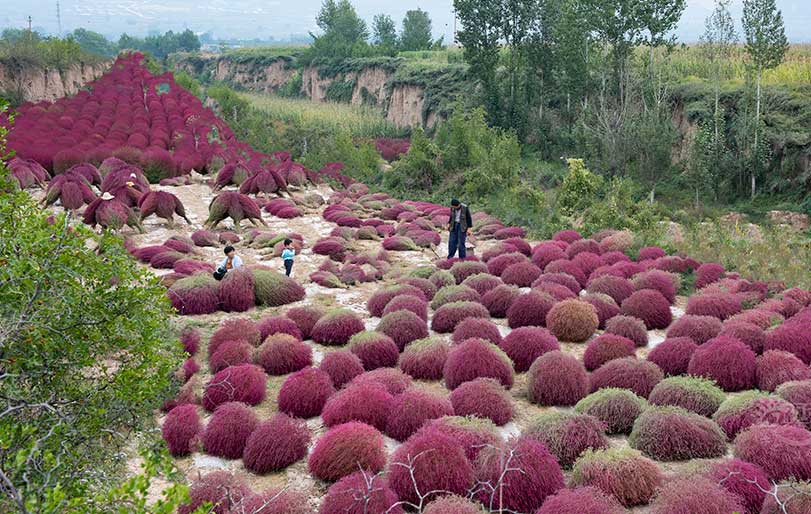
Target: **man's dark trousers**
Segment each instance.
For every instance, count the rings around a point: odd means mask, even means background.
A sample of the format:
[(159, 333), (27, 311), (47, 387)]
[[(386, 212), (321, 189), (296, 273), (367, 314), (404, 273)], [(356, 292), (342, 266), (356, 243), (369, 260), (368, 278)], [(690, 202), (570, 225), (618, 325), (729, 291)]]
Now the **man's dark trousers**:
[(450, 233), (449, 240), (449, 248), (448, 259), (453, 258), (458, 248), (459, 258), (463, 259), (466, 258), (466, 247), (465, 243), (466, 239), (466, 231), (463, 231), (460, 223), (455, 223)]

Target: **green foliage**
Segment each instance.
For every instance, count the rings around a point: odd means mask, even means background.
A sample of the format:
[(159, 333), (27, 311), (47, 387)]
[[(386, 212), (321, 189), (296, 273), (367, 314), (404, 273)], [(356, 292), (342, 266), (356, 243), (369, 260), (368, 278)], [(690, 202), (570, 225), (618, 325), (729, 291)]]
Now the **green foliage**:
[(299, 71), (295, 71), (285, 83), (277, 92), (277, 95), (284, 98), (298, 98), (302, 96), (302, 75)]
[(302, 60), (307, 64), (317, 60), (337, 60), (371, 54), (369, 46), (366, 42), (369, 36), (366, 24), (359, 16), (349, 0), (324, 0), (317, 17), (317, 25), (324, 33), (319, 36), (315, 36), (312, 45), (303, 53)]
[(165, 59), (169, 54), (177, 52), (192, 52), (199, 51), (201, 44), (199, 38), (191, 30), (187, 29), (177, 34), (170, 30), (162, 35), (152, 35), (145, 38), (140, 38), (127, 35), (126, 33), (121, 35), (118, 41), (118, 48), (121, 50), (136, 50), (144, 52), (148, 52), (159, 59)]
[(201, 84), (197, 80), (184, 71), (174, 72), (174, 79), (179, 85), (191, 93), (202, 100), (203, 98), (203, 94)]
[(571, 215), (582, 210), (594, 202), (602, 186), (603, 182), (601, 178), (587, 169), (582, 159), (568, 159), (568, 173), (564, 179), (561, 187), (557, 194), (557, 205), (564, 214)]
[(400, 48), (405, 51), (430, 50), (433, 44), (432, 37), (431, 20), (427, 12), (417, 8), (418, 9), (406, 11), (402, 24), (402, 30), (399, 43)]
[(63, 39), (55, 37), (42, 37), (38, 33), (25, 30), (5, 29), (0, 38), (0, 62), (15, 66), (32, 66), (52, 68), (63, 70), (74, 64), (82, 62), (93, 63), (100, 59), (99, 55), (87, 52), (73, 36), (69, 36)]
[(759, 70), (776, 68), (783, 60), (789, 46), (786, 36), (781, 12), (776, 7), (775, 0), (744, 0), (743, 17), (742, 22), (745, 38), (745, 48), (751, 59), (754, 66)]
[(325, 93), (325, 97), (328, 101), (340, 103), (350, 103), (352, 99), (353, 94), (356, 83), (355, 81), (351, 81), (333, 80), (327, 87)]
[(379, 14), (374, 16), (373, 25), (373, 31), (372, 40), (373, 44), (381, 48), (387, 54), (393, 55), (397, 53), (398, 45), (395, 22), (389, 15), (383, 14)]
[(79, 44), (82, 50), (90, 54), (98, 55), (103, 57), (110, 58), (114, 57), (118, 52), (118, 48), (116, 44), (108, 40), (103, 34), (82, 28), (78, 28), (73, 31), (72, 36), (75, 41)]
[(413, 132), (409, 151), (395, 163), (393, 169), (384, 174), (383, 183), (386, 188), (396, 191), (427, 192), (442, 180), (442, 170), (439, 162), (440, 150), (438, 146), (426, 136), (422, 128), (417, 128)]
[(238, 93), (223, 83), (218, 83), (211, 86), (207, 89), (206, 94), (217, 102), (222, 116), (231, 124), (235, 124), (246, 118), (249, 113), (250, 105), (248, 101), (240, 97)]

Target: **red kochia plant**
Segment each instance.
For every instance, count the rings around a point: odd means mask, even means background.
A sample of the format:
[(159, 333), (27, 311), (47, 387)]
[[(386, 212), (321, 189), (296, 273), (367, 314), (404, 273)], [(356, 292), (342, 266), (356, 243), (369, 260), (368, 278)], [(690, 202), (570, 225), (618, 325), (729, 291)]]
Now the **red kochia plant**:
[(325, 314), (315, 325), (312, 330), (311, 336), (315, 342), (326, 345), (345, 345), (353, 335), (364, 330), (364, 323), (358, 316), (348, 309), (335, 309)]
[(571, 261), (564, 259), (561, 259), (551, 262), (544, 267), (544, 273), (565, 273), (571, 275), (577, 280), (581, 287), (585, 287), (587, 283), (588, 278), (579, 265)]
[(498, 381), (488, 378), (479, 378), (474, 380), (466, 382), (457, 388), (451, 393), (450, 398), (454, 413), (459, 416), (475, 416), (489, 419), (499, 426), (506, 424), (511, 420), (514, 414), (514, 409), (509, 395)]
[(388, 472), (389, 484), (401, 500), (419, 509), (436, 497), (439, 491), (445, 493), (465, 494), (474, 481), (474, 472), (460, 443), (434, 429), (421, 431), (398, 448), (391, 457)]
[(535, 326), (542, 327), (546, 325), (546, 320), (548, 312), (552, 309), (555, 304), (555, 300), (549, 295), (545, 293), (537, 291), (530, 291), (514, 298), (506, 311), (506, 314), (510, 328), (515, 328), (527, 326)]
[(711, 381), (703, 378), (686, 376), (688, 377), (669, 377), (658, 383), (649, 396), (648, 400), (652, 405), (667, 406), (676, 406), (706, 417), (711, 417), (725, 400), (724, 392)]
[(571, 291), (575, 295), (579, 294), (582, 289), (578, 281), (570, 275), (565, 273), (545, 273), (541, 275), (533, 282), (532, 287), (537, 287), (543, 283), (551, 283), (564, 286)]
[(663, 329), (668, 327), (672, 320), (672, 314), (670, 310), (670, 304), (666, 298), (658, 291), (650, 289), (644, 289), (637, 291), (623, 301), (621, 307), (622, 314), (635, 317), (641, 319), (649, 330), (656, 329)]
[(311, 508), (308, 504), (308, 498), (306, 494), (300, 491), (283, 488), (272, 488), (259, 494), (252, 494), (234, 506), (229, 514), (312, 514)]
[(365, 373), (355, 378), (351, 383), (353, 385), (369, 384), (382, 386), (390, 395), (397, 395), (403, 392), (411, 386), (412, 380), (410, 376), (395, 368), (379, 368)]
[(428, 316), (427, 303), (424, 301), (414, 296), (408, 295), (401, 295), (392, 299), (386, 306), (383, 312), (383, 317), (389, 314), (400, 310), (404, 310), (412, 312), (425, 322), (427, 322)]
[(608, 387), (613, 387), (629, 389), (639, 396), (646, 399), (657, 383), (663, 379), (663, 373), (654, 363), (631, 357), (611, 360), (593, 372), (591, 376), (591, 392)]
[(251, 308), (255, 305), (254, 292), (254, 278), (252, 270), (244, 267), (228, 272), (226, 275), (219, 283), (219, 288), (218, 293), (222, 310), (229, 312), (244, 312)]
[(811, 368), (793, 354), (788, 352), (776, 350), (769, 350), (757, 358), (756, 379), (758, 388), (765, 391), (773, 391), (782, 384), (786, 382), (811, 379)]
[(593, 371), (609, 361), (615, 359), (635, 356), (635, 345), (630, 339), (612, 334), (602, 334), (594, 339), (588, 344), (583, 356), (583, 361), (585, 366), (588, 371)]
[(529, 287), (542, 273), (541, 269), (528, 261), (514, 263), (508, 267), (502, 272), (501, 277), (502, 281), (507, 284), (515, 285), (519, 287)]
[(587, 449), (602, 449), (610, 447), (609, 442), (605, 434), (605, 425), (598, 419), (591, 415), (557, 411), (548, 411), (533, 418), (528, 426), (523, 432), (525, 436), (530, 437), (544, 444), (555, 456), (562, 467), (570, 468), (581, 454)]
[(241, 502), (251, 494), (250, 488), (240, 479), (225, 471), (214, 471), (193, 482), (189, 490), (190, 501), (178, 507), (178, 514), (191, 514), (208, 502), (212, 507), (213, 514), (229, 514), (232, 508)]
[(247, 342), (254, 346), (259, 346), (262, 340), (261, 334), (256, 325), (252, 320), (245, 318), (230, 318), (223, 322), (210, 338), (208, 346), (208, 352), (210, 356), (217, 351), (218, 347), (226, 341), (237, 340), (242, 340)]
[(202, 400), (203, 406), (209, 411), (213, 411), (218, 405), (228, 402), (243, 402), (249, 405), (256, 405), (265, 399), (266, 391), (266, 383), (267, 377), (261, 367), (250, 364), (243, 364), (236, 366), (231, 366), (215, 374), (213, 378), (209, 381), (205, 388)]
[(453, 495), (448, 495), (436, 499), (430, 502), (423, 511), (423, 514), (482, 514), (482, 508), (481, 504), (475, 502), (459, 496)]
[(489, 312), (490, 315), (496, 318), (502, 318), (506, 317), (509, 308), (513, 302), (521, 293), (517, 287), (505, 285), (500, 285), (490, 291), (482, 295), (481, 302)]
[(671, 304), (675, 301), (678, 279), (675, 275), (657, 269), (653, 269), (638, 274), (633, 277), (632, 282), (635, 286), (637, 290), (650, 289), (659, 291)]
[(599, 321), (596, 310), (591, 304), (578, 300), (565, 300), (554, 305), (547, 314), (546, 327), (560, 340), (572, 342), (582, 342), (589, 338), (598, 329)]
[(742, 311), (742, 305), (741, 300), (738, 296), (727, 293), (714, 293), (704, 292), (701, 294), (694, 295), (689, 298), (685, 312), (692, 315), (701, 315), (712, 316), (724, 320)]
[(254, 362), (263, 368), (270, 375), (285, 375), (302, 369), (312, 364), (312, 349), (307, 345), (289, 334), (277, 333), (268, 337), (265, 341), (256, 351), (254, 358)]
[(380, 430), (385, 430), (389, 416), (392, 410), (394, 398), (384, 387), (378, 384), (360, 384), (352, 383), (344, 389), (335, 394), (327, 401), (322, 413), (322, 418), (326, 426), (333, 426), (351, 421), (359, 421), (371, 425)]
[(190, 327), (185, 327), (180, 335), (180, 341), (184, 349), (189, 355), (194, 356), (198, 351), (200, 343), (200, 334), (198, 330)]
[(630, 507), (647, 504), (663, 481), (663, 474), (655, 463), (641, 455), (638, 451), (622, 448), (610, 448), (596, 451), (587, 450), (575, 463), (571, 480), (572, 484), (578, 486), (593, 486), (614, 497), (625, 507)]
[(386, 460), (383, 436), (374, 428), (363, 423), (351, 422), (333, 427), (317, 441), (309, 457), (308, 466), (310, 473), (317, 478), (327, 481), (336, 481), (361, 469), (376, 473), (380, 471), (385, 466)]
[(293, 307), (286, 312), (286, 316), (295, 322), (298, 328), (301, 332), (301, 339), (309, 339), (311, 336), (312, 329), (320, 318), (324, 315), (324, 311), (321, 308), (313, 306), (303, 306), (301, 307)]
[(225, 342), (218, 347), (215, 353), (209, 356), (209, 367), (212, 373), (216, 373), (230, 366), (250, 363), (254, 348), (244, 340), (234, 340)]
[(692, 477), (690, 478), (682, 478), (667, 482), (658, 493), (651, 507), (651, 514), (692, 514), (698, 512), (709, 514), (726, 514), (743, 511), (743, 507), (737, 497), (716, 483), (704, 477)]
[(363, 365), (358, 357), (353, 353), (347, 350), (341, 350), (327, 353), (324, 357), (319, 366), (319, 367), (329, 375), (335, 387), (340, 388), (357, 376), (364, 372)]
[(716, 263), (705, 263), (698, 267), (696, 271), (695, 289), (701, 289), (712, 283), (716, 282), (722, 277), (725, 272), (724, 266)]
[(544, 445), (528, 437), (520, 437), (510, 441), (504, 446), (486, 447), (479, 455), (476, 465), (476, 477), (478, 482), (483, 484), (479, 499), (492, 511), (507, 509), (514, 512), (531, 512), (540, 507), (546, 498), (564, 487), (564, 478), (560, 467), (553, 456)]
[(529, 261), (526, 256), (519, 252), (514, 252), (501, 255), (491, 259), (487, 263), (487, 270), (484, 270), (494, 276), (499, 276), (509, 267), (515, 264)]
[(811, 404), (811, 380), (805, 380), (801, 381), (796, 381), (785, 383), (778, 387), (776, 391), (779, 396), (796, 407), (798, 414), (799, 420), (805, 424), (806, 428), (811, 429), (811, 408), (807, 407)]
[(381, 317), (385, 308), (390, 301), (396, 297), (403, 295), (407, 295), (414, 296), (423, 301), (426, 301), (426, 296), (421, 290), (414, 286), (407, 284), (397, 284), (377, 290), (367, 301), (367, 308), (372, 316)]
[(668, 329), (666, 334), (668, 338), (683, 337), (687, 337), (691, 339), (696, 343), (700, 345), (719, 335), (723, 327), (721, 322), (717, 317), (709, 316), (685, 315), (674, 322)]
[(486, 308), (482, 304), (473, 302), (452, 302), (441, 307), (435, 312), (431, 324), (431, 328), (435, 331), (441, 333), (449, 333), (453, 332), (458, 324), (466, 318), (489, 318), (489, 314)]
[(779, 481), (792, 478), (799, 480), (811, 480), (811, 432), (797, 426), (784, 425), (758, 424), (752, 426), (737, 436), (734, 443), (734, 456), (740, 459), (760, 466), (770, 479)]
[(412, 312), (407, 310), (400, 310), (384, 315), (375, 329), (389, 336), (397, 345), (401, 350), (413, 341), (428, 337), (428, 328), (426, 322), (418, 316)]
[(330, 487), (320, 507), (319, 514), (368, 514), (375, 513), (402, 514), (402, 509), (398, 504), (397, 495), (391, 490), (383, 476), (368, 472), (364, 470), (360, 470), (344, 477)]
[(559, 350), (559, 345), (557, 340), (547, 329), (539, 327), (521, 327), (513, 330), (502, 340), (499, 346), (509, 357), (513, 361), (514, 367), (517, 372), (523, 372), (527, 371), (535, 360), (542, 355), (550, 351)]
[(254, 200), (247, 196), (236, 192), (223, 192), (216, 196), (212, 201), (209, 207), (209, 216), (205, 223), (208, 228), (214, 228), (222, 221), (230, 217), (239, 231), (242, 219), (247, 219), (256, 226), (259, 223), (266, 225), (262, 217), (261, 210)]
[(427, 421), (454, 414), (453, 407), (448, 399), (418, 388), (412, 387), (394, 398), (392, 409), (387, 421), (385, 433), (397, 441), (404, 441), (414, 433)]
[(201, 247), (205, 247), (209, 246), (213, 247), (218, 246), (219, 242), (217, 234), (213, 232), (206, 230), (198, 230), (192, 233), (191, 238), (195, 245)]
[(726, 436), (719, 426), (712, 420), (678, 407), (649, 407), (636, 421), (629, 438), (630, 446), (657, 460), (668, 461), (720, 457), (726, 453)]
[(557, 405), (574, 405), (588, 393), (589, 385), (588, 375), (581, 362), (571, 355), (558, 351), (552, 351), (544, 354), (533, 362), (528, 372), (527, 387), (528, 397), (531, 402), (546, 406)]
[(531, 261), (540, 268), (545, 268), (545, 266), (554, 261), (566, 258), (566, 254), (560, 247), (553, 243), (549, 242), (543, 242), (533, 248), (531, 256)]
[(258, 474), (262, 474), (283, 469), (305, 457), (311, 436), (309, 430), (304, 422), (291, 418), (284, 414), (279, 413), (258, 425), (248, 438), (243, 453), (243, 461), (247, 469)]
[(163, 191), (149, 191), (139, 198), (138, 205), (142, 221), (149, 216), (153, 214), (168, 221), (170, 228), (173, 224), (173, 216), (176, 214), (183, 219), (191, 226), (191, 221), (187, 218), (184, 206), (180, 200), (173, 194)]
[(181, 315), (191, 315), (208, 314), (216, 312), (219, 308), (218, 284), (210, 274), (200, 274), (176, 281), (167, 291), (167, 295), (173, 306)]
[(594, 487), (580, 487), (573, 489), (563, 489), (548, 498), (535, 514), (625, 514), (625, 510), (617, 500)]
[(757, 514), (761, 512), (761, 507), (766, 496), (766, 491), (770, 490), (772, 486), (763, 470), (758, 466), (735, 458), (731, 458), (714, 463), (706, 473), (705, 476), (737, 497), (743, 508), (741, 512), (747, 514)]
[(699, 346), (692, 339), (685, 337), (667, 338), (656, 346), (648, 353), (647, 359), (655, 364), (667, 375), (672, 376), (686, 374), (688, 369), (689, 363), (692, 355)]
[(750, 389), (755, 386), (756, 372), (756, 356), (750, 348), (736, 339), (726, 336), (719, 336), (709, 341), (694, 351), (688, 367), (688, 374), (696, 376), (701, 376), (712, 379), (724, 390), (730, 392)]
[(459, 386), (463, 383), (481, 377), (496, 378), (500, 383), (509, 389), (513, 383), (513, 374), (512, 363), (507, 355), (497, 347), (481, 339), (470, 339), (452, 348), (445, 363), (443, 373), (446, 387), (452, 390)]
[(590, 280), (587, 289), (589, 293), (601, 293), (610, 296), (618, 305), (635, 292), (635, 287), (628, 279), (611, 275), (604, 275)]
[(644, 322), (637, 317), (619, 315), (611, 318), (606, 323), (605, 332), (625, 337), (633, 341), (637, 347), (643, 347), (647, 345), (648, 341), (647, 329)]
[(620, 314), (620, 308), (612, 298), (601, 293), (590, 293), (583, 296), (582, 300), (592, 305), (596, 310), (598, 316), (599, 328), (604, 329), (608, 320)]
[(488, 265), (478, 261), (473, 261), (468, 260), (464, 261), (460, 261), (453, 264), (449, 271), (454, 277), (457, 284), (461, 284), (465, 279), (471, 276), (482, 273), (488, 273)]
[(302, 340), (302, 334), (295, 321), (286, 316), (270, 316), (260, 320), (256, 325), (260, 332), (262, 341), (264, 340), (269, 336), (274, 334), (281, 333), (290, 335), (298, 340)]
[(461, 285), (469, 287), (477, 292), (480, 296), (493, 289), (498, 286), (503, 284), (502, 280), (495, 276), (488, 273), (480, 273), (469, 277), (464, 280)]
[(202, 441), (204, 449), (208, 454), (229, 459), (237, 459), (241, 457), (247, 440), (258, 424), (258, 419), (251, 409), (241, 402), (230, 402), (221, 405), (215, 410), (202, 435)]
[(593, 393), (579, 401), (575, 406), (575, 412), (591, 415), (604, 423), (608, 434), (629, 433), (636, 419), (647, 406), (645, 401), (629, 390), (616, 388), (606, 388)]
[(475, 337), (489, 341), (495, 344), (500, 344), (502, 340), (501, 334), (497, 325), (490, 320), (481, 318), (468, 318), (459, 323), (453, 333), (452, 340), (456, 345), (468, 339)]
[(556, 301), (560, 301), (572, 299), (577, 299), (577, 295), (574, 293), (567, 287), (563, 285), (549, 281), (544, 281), (538, 280), (533, 283), (533, 290), (547, 294), (553, 297)]
[(779, 350), (791, 352), (803, 361), (807, 365), (811, 363), (811, 324), (793, 323), (789, 320), (784, 324), (766, 333), (766, 340), (763, 347), (764, 351), (773, 350)]
[(335, 391), (329, 375), (325, 372), (317, 368), (307, 367), (288, 376), (280, 388), (277, 402), (280, 411), (295, 417), (308, 418), (320, 415), (327, 401)]
[(175, 457), (181, 457), (189, 454), (193, 452), (201, 429), (201, 424), (196, 405), (192, 404), (185, 404), (173, 408), (168, 414), (162, 426), (162, 435), (167, 445), (170, 454)]
[(383, 333), (365, 331), (353, 335), (349, 342), (349, 350), (353, 353), (358, 356), (365, 370), (371, 370), (382, 367), (396, 366), (399, 355), (399, 350), (397, 346), (391, 338)]
[(404, 372), (416, 379), (429, 380), (440, 380), (443, 376), (443, 371), (450, 349), (447, 343), (443, 340), (439, 338), (427, 338), (415, 341), (407, 346), (400, 357), (399, 362), (399, 368)]
[(754, 324), (743, 321), (735, 320), (730, 319), (723, 323), (723, 328), (719, 335), (730, 336), (739, 340), (747, 345), (757, 354), (763, 353), (763, 347), (765, 343), (766, 337), (764, 330)]

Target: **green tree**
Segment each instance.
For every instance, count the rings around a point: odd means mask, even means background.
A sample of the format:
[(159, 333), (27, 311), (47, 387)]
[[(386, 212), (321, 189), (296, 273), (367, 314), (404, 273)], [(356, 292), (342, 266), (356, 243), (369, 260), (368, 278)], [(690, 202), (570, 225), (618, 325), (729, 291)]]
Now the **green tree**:
[(431, 20), (427, 12), (419, 9), (413, 10), (408, 10), (406, 13), (402, 23), (402, 29), (400, 37), (400, 46), (402, 50), (407, 51), (429, 50), (432, 46), (432, 25)]
[(396, 52), (398, 42), (397, 41), (396, 25), (391, 16), (384, 14), (379, 14), (374, 17), (373, 24), (373, 31), (372, 42), (383, 49), (388, 53), (392, 53)]
[[(745, 48), (755, 72), (756, 88), (755, 129), (753, 149), (755, 155), (761, 143), (762, 77), (763, 71), (777, 67), (783, 60), (789, 46), (785, 33), (783, 20), (781, 12), (776, 7), (775, 0), (744, 0), (742, 21), (745, 38)], [(754, 198), (756, 193), (756, 181), (760, 166), (753, 166), (751, 173), (751, 197)]]
[(439, 163), (439, 147), (427, 137), (422, 128), (418, 127), (413, 132), (409, 151), (395, 163), (392, 169), (383, 175), (383, 184), (391, 190), (411, 192), (412, 196), (416, 192), (429, 192), (437, 186), (442, 180), (442, 169)]
[(82, 28), (78, 28), (73, 31), (72, 36), (84, 51), (90, 53), (105, 57), (112, 57), (117, 54), (118, 48), (116, 44), (110, 41), (103, 35), (99, 33)]
[(307, 63), (319, 58), (337, 60), (344, 59), (365, 51), (368, 47), (366, 40), (370, 37), (366, 24), (358, 15), (353, 5), (347, 0), (324, 0), (316, 19), (318, 27), (323, 31), (322, 35), (311, 35), (314, 40), (303, 56)]
[(683, 176), (686, 183), (694, 192), (694, 205), (697, 209), (701, 205), (700, 198), (710, 189), (712, 182), (712, 172), (714, 153), (713, 143), (714, 133), (714, 128), (711, 126), (700, 125), (695, 135), (691, 144), (690, 154), (684, 169)]

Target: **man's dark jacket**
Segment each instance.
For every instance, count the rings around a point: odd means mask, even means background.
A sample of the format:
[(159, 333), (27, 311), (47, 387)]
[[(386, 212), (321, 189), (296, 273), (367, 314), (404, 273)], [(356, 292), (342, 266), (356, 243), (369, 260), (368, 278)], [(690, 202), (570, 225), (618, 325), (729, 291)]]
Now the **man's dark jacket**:
[[(462, 203), (460, 209), (461, 209), (460, 218), (460, 226), (462, 232), (466, 232), (473, 224), (472, 219), (469, 208), (466, 204)], [(449, 225), (449, 229), (453, 230), (457, 211), (451, 208)]]

